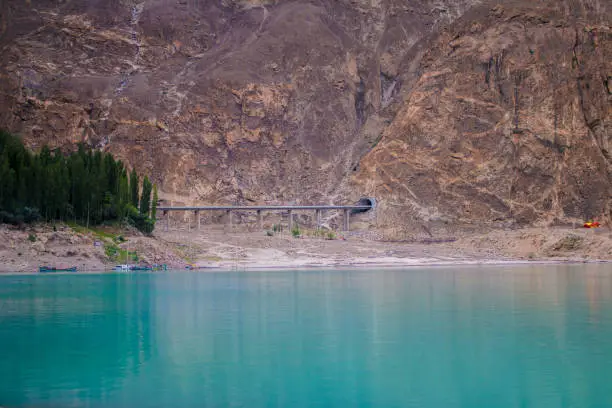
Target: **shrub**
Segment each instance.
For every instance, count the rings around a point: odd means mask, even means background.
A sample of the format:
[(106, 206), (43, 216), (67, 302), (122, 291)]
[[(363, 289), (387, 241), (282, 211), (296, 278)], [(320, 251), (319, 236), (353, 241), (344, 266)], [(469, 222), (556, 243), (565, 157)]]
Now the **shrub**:
[(7, 211), (1, 210), (0, 211), (0, 223), (14, 224), (14, 218), (15, 218), (14, 214), (11, 213)]
[(138, 262), (139, 261), (139, 257), (136, 251), (129, 253), (131, 257), (131, 258), (134, 262)]
[(291, 232), (293, 237), (295, 238), (299, 238), (301, 236), (301, 232), (300, 231), (299, 226), (296, 225), (292, 230)]
[(37, 238), (35, 234), (31, 233), (29, 233), (28, 238), (29, 241), (32, 242), (36, 242)]
[(119, 249), (117, 246), (113, 245), (108, 245), (108, 244), (104, 246), (106, 256), (111, 259), (116, 259), (118, 254), (119, 254)]
[(332, 240), (336, 239), (336, 234), (333, 232), (331, 231), (327, 233), (326, 238), (328, 240)]
[(553, 245), (552, 249), (555, 251), (573, 251), (579, 249), (582, 245), (584, 240), (583, 237), (573, 234), (569, 234), (557, 242)]
[(21, 210), (14, 213), (6, 211), (0, 211), (0, 223), (5, 223), (13, 225), (21, 225), (25, 223), (32, 223), (40, 220), (41, 218), (38, 208), (34, 208), (26, 207)]
[(138, 209), (131, 205), (127, 205), (127, 220), (129, 224), (135, 227), (142, 232), (148, 235), (152, 233), (155, 226), (155, 222), (147, 216), (140, 213)]
[(282, 226), (278, 224), (274, 224), (272, 228), (273, 232), (281, 232), (282, 228)]
[(23, 218), (24, 222), (28, 223), (32, 223), (40, 220), (41, 218), (40, 212), (39, 212), (38, 208), (24, 207), (23, 210)]

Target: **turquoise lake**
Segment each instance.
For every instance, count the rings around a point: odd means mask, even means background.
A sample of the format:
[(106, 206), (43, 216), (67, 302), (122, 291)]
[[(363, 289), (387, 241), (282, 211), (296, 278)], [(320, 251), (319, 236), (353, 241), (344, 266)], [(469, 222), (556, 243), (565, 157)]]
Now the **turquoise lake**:
[(191, 272), (30, 275), (0, 275), (0, 407), (498, 407), (565, 407), (612, 408), (612, 265), (587, 265), (470, 267), (357, 270), (246, 272)]

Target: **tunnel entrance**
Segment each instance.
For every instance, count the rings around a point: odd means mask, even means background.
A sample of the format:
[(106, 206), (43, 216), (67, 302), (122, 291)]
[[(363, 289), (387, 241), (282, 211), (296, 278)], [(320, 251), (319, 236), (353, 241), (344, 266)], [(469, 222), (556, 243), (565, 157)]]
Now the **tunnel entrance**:
[(370, 208), (368, 209), (353, 209), (351, 212), (354, 214), (362, 213), (367, 212), (375, 208), (376, 206), (376, 201), (374, 198), (366, 197), (365, 198), (361, 198), (356, 204), (356, 205), (363, 206), (370, 206)]

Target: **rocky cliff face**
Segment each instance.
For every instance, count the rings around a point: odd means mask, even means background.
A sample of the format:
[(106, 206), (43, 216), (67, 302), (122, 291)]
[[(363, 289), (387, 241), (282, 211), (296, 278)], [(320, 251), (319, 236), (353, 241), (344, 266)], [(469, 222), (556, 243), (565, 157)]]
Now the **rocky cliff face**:
[[(487, 4), (473, 8), (449, 28), (441, 31), (433, 41), (427, 43), (427, 50), (413, 71), (415, 79), (392, 123), (384, 129), (381, 143), (362, 160), (355, 184), (370, 194), (384, 196), (378, 224), (392, 236), (409, 236), (419, 233), (446, 234), (456, 225), (485, 224), (499, 225), (563, 223), (575, 218), (607, 218), (610, 213), (612, 110), (612, 32), (610, 26), (610, 3), (596, 2), (539, 2), (509, 1), (493, 6)], [(399, 69), (410, 76), (411, 68)]]
[(19, 132), (34, 149), (44, 143), (67, 148), (80, 141), (113, 152), (160, 183), (163, 196), (185, 202), (341, 202), (372, 194), (380, 201), (376, 225), (390, 236), (405, 236), (409, 230), (444, 235), (450, 226), (550, 222), (609, 214), (612, 65), (611, 7), (608, 1), (588, 0), (482, 2), (474, 0), (295, 0), (94, 0), (90, 1), (4, 0), (0, 10), (0, 126)]

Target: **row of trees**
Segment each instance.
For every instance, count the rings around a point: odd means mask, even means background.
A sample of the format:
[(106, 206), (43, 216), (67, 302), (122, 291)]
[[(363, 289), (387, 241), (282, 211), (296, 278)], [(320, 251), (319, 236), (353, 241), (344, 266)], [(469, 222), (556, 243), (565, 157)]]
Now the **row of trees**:
[(65, 155), (58, 149), (51, 151), (45, 145), (38, 154), (32, 154), (23, 144), (20, 138), (0, 130), (0, 222), (16, 224), (28, 223), (40, 220), (51, 221), (71, 221), (92, 225), (108, 222), (127, 222), (146, 233), (152, 233), (155, 223), (157, 198), (157, 190), (145, 175), (141, 185), (138, 174), (133, 169), (129, 174), (121, 161), (115, 160), (110, 153), (103, 154), (99, 151), (90, 151), (80, 144), (78, 151)]

